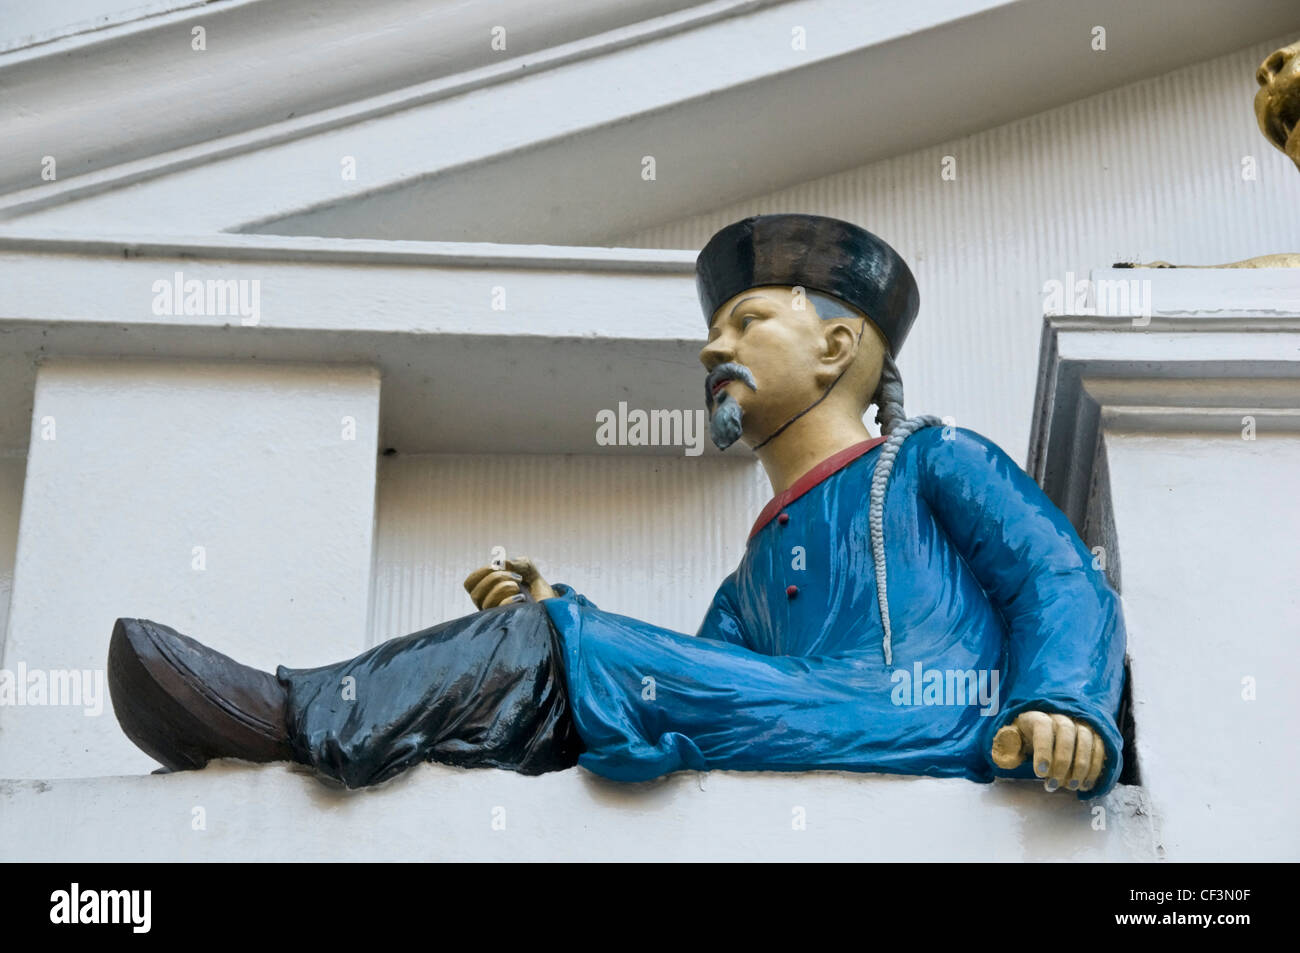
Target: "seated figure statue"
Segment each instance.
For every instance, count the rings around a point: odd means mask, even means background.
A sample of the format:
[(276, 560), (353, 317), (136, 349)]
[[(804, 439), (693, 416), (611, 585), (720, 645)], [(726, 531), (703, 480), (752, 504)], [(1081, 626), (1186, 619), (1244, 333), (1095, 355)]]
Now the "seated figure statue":
[[(1125, 635), (1118, 598), (1068, 521), (1021, 468), (988, 439), (929, 417), (905, 418), (896, 358), (918, 310), (918, 289), (905, 261), (884, 241), (855, 225), (821, 216), (784, 214), (750, 217), (717, 232), (697, 258), (697, 285), (709, 333), (701, 353), (712, 440), (723, 449), (740, 439), (755, 450), (776, 494), (756, 520), (739, 566), (722, 582), (695, 637), (601, 610), (567, 585), (550, 586), (525, 558), (478, 570), (465, 581), (479, 612), (378, 645), (354, 658), (321, 668), (254, 671), (152, 620), (118, 619), (109, 648), (109, 678), (114, 710), (126, 735), (169, 770), (200, 768), (213, 758), (296, 762), (350, 788), (378, 784), (423, 761), (541, 773), (579, 765), (613, 780), (641, 781), (679, 770), (843, 770), (991, 780), (996, 776), (1042, 778), (1043, 787), (1095, 798), (1111, 789), (1121, 769), (1121, 737), (1116, 722), (1124, 676)], [(874, 402), (884, 436), (871, 439), (862, 418)]]

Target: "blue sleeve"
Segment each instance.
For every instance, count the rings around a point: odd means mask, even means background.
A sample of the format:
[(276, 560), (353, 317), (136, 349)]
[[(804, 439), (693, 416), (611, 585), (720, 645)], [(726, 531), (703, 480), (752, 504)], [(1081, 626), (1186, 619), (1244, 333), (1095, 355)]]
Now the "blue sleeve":
[[(1067, 519), (1033, 480), (996, 445), (971, 431), (950, 427), (933, 427), (917, 432), (903, 445), (918, 442), (921, 491), (936, 519), (1001, 614), (1008, 636), (1001, 714), (988, 720), (981, 743), (988, 762), (993, 734), (1025, 710), (1043, 710), (1086, 720), (1103, 737), (1107, 752), (1106, 764), (1093, 790), (1079, 795), (1085, 799), (1105, 794), (1113, 786), (1122, 766), (1122, 740), (1116, 721), (1122, 686), (1126, 636), (1118, 597)], [(1015, 771), (993, 770), (1003, 776), (1034, 777), (1029, 760)]]
[[(734, 574), (726, 579), (715, 594), (696, 636), (743, 646), (745, 645), (744, 629), (734, 602)], [(558, 583), (551, 586), (557, 594), (557, 600), (593, 609), (599, 608), (586, 597), (566, 584)]]
[(697, 638), (705, 638), (741, 646), (747, 646), (743, 623), (735, 599), (735, 573), (725, 579), (717, 591), (696, 634)]
[(595, 604), (579, 593), (570, 586), (562, 583), (552, 584), (552, 588), (557, 594), (556, 598), (562, 600), (575, 603), (582, 606), (592, 608), (598, 608)]

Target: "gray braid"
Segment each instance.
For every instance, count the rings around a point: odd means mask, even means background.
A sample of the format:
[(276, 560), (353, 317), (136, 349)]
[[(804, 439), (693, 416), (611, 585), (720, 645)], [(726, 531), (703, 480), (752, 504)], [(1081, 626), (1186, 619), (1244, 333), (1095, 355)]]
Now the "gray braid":
[(889, 435), (905, 418), (903, 405), (904, 395), (901, 376), (892, 356), (886, 351), (883, 362), (880, 380), (873, 401), (877, 407), (876, 420), (880, 427), (882, 435)]
[(887, 353), (875, 399), (878, 408), (877, 419), (888, 438), (882, 448), (873, 475), (869, 499), (869, 526), (878, 600), (884, 630), (883, 651), (886, 665), (892, 665), (892, 631), (888, 605), (883, 519), (886, 487), (898, 453), (903, 443), (913, 432), (928, 426), (943, 426), (943, 421), (938, 417), (926, 414), (906, 419), (903, 408), (903, 390), (901, 378), (891, 356)]

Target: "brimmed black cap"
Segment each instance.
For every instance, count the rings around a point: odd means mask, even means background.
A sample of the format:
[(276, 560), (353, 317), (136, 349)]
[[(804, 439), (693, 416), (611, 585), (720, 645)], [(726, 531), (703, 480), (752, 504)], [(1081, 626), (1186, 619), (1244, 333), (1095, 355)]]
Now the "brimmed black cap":
[(697, 289), (706, 321), (710, 324), (717, 308), (735, 295), (750, 288), (767, 285), (796, 286), (837, 297), (864, 312), (883, 333), (892, 352), (896, 356), (917, 314), (920, 294), (911, 271), (898, 253), (883, 240), (856, 225), (829, 217), (805, 214), (773, 214), (750, 217), (729, 225), (713, 235), (696, 260)]

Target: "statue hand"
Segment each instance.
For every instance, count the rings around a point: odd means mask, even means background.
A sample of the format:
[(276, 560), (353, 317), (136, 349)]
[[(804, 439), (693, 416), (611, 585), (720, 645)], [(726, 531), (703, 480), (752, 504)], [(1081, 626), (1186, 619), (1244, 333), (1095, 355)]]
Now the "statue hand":
[(555, 597), (557, 593), (542, 577), (534, 563), (525, 556), (505, 561), (504, 568), (489, 566), (475, 570), (464, 580), (464, 585), (476, 607), (480, 609), (488, 609), (500, 605), (524, 600), (524, 589), (536, 600)]
[(1046, 779), (1045, 787), (1049, 792), (1060, 789), (1088, 791), (1096, 784), (1104, 765), (1107, 751), (1101, 735), (1083, 720), (1041, 711), (1026, 711), (1017, 716), (1015, 720), (998, 731), (993, 740), (991, 755), (993, 762), (1000, 768), (1011, 769), (1020, 765), (1026, 756), (1032, 755), (1035, 775)]

